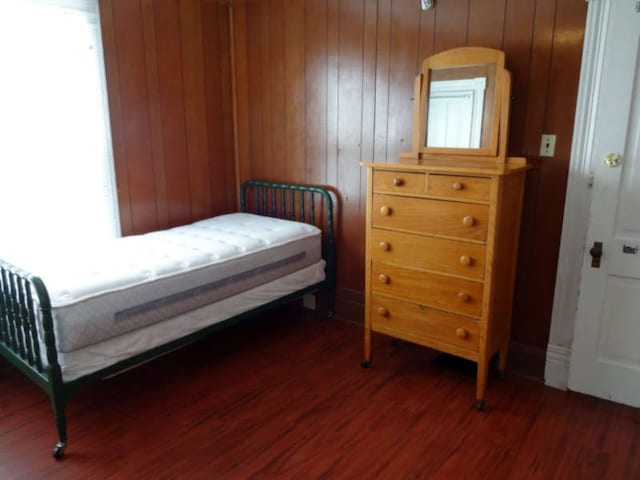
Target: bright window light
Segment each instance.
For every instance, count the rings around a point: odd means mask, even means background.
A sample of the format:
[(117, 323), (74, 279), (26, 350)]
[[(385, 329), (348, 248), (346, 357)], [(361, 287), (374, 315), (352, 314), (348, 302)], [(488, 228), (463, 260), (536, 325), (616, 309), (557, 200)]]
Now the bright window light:
[(97, 0), (0, 0), (0, 258), (5, 257), (4, 253), (19, 249), (24, 253), (30, 249), (96, 241), (120, 236), (107, 109), (103, 59)]

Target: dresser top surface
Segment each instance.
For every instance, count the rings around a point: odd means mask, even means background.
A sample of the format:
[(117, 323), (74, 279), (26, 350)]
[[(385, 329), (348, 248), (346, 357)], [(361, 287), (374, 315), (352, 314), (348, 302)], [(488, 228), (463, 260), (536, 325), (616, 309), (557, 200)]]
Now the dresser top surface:
[(362, 167), (373, 168), (377, 170), (402, 171), (409, 172), (426, 172), (449, 173), (480, 175), (509, 175), (514, 173), (523, 172), (529, 168), (525, 159), (521, 157), (509, 157), (508, 163), (498, 163), (487, 161), (448, 158), (444, 159), (426, 159), (420, 160), (421, 164), (395, 163), (385, 163), (363, 162), (359, 163)]

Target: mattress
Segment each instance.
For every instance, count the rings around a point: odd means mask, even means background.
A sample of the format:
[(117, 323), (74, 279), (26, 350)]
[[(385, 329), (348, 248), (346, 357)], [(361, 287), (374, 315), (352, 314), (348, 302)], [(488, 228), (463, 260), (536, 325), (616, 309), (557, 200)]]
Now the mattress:
[(70, 381), (92, 373), (121, 361), (197, 331), (292, 293), (296, 291), (323, 281), (325, 277), (324, 260), (278, 279), (219, 301), (163, 321), (84, 347), (72, 352), (58, 354), (58, 360), (60, 364), (64, 381)]
[(168, 319), (267, 283), (319, 262), (321, 258), (321, 231), (308, 224), (244, 213), (220, 216), (167, 230), (123, 238), (31, 262), (28, 267), (42, 278), (50, 294), (58, 352), (64, 353), (74, 351)]

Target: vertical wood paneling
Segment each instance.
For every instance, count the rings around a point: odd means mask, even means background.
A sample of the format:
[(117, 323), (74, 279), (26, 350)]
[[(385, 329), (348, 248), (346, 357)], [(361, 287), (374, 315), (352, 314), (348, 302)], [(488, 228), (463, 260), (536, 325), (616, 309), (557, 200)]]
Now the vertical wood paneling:
[[(538, 310), (537, 306), (541, 301), (537, 294), (532, 296), (533, 278), (537, 277), (541, 262), (540, 249), (545, 248), (541, 243), (545, 235), (537, 224), (539, 212), (546, 216), (549, 212), (540, 212), (540, 198), (541, 160), (537, 155), (539, 148), (541, 134), (544, 133), (548, 86), (551, 80), (550, 69), (552, 54), (554, 25), (556, 9), (556, 0), (537, 0), (533, 20), (533, 32), (531, 44), (530, 75), (527, 93), (527, 113), (525, 125), (526, 134), (523, 154), (535, 165), (535, 169), (527, 177), (526, 192), (523, 204), (523, 221), (517, 277), (514, 310), (515, 318), (527, 319), (512, 324), (512, 334), (513, 338), (524, 343), (536, 344), (542, 347), (535, 339), (543, 335), (544, 330), (539, 327), (530, 313)], [(561, 204), (555, 208), (562, 208)]]
[(416, 61), (418, 54), (418, 48), (420, 9), (420, 3), (407, 0), (392, 1), (390, 39), (389, 99), (387, 161), (392, 162), (396, 161), (400, 153), (410, 151), (412, 147), (414, 81), (417, 70)]
[[(262, 156), (261, 169), (260, 173), (255, 175), (255, 179), (272, 179), (273, 157), (272, 100), (271, 96), (272, 78), (270, 74), (271, 60), (271, 55), (270, 48), (265, 48), (265, 46), (269, 46), (271, 41), (270, 22), (270, 1), (260, 2), (259, 17), (260, 23), (258, 32), (262, 48), (258, 48), (259, 56), (253, 60), (260, 62), (260, 77), (258, 80), (259, 93), (257, 99), (261, 106), (260, 110), (262, 121), (262, 150), (259, 154)], [(258, 136), (261, 134), (257, 131), (254, 135)]]
[[(359, 160), (396, 161), (397, 154), (409, 148), (411, 135), (413, 80), (423, 57), (455, 46), (474, 45), (504, 48), (514, 81), (509, 153), (527, 156), (536, 168), (528, 174), (513, 332), (519, 342), (543, 348), (548, 330), (570, 147), (586, 8), (583, 0), (451, 0), (440, 2), (429, 12), (420, 12), (418, 0), (278, 0), (221, 2), (210, 0), (100, 0), (113, 143), (123, 234), (130, 234), (183, 223), (232, 209), (236, 202), (235, 156), (240, 180), (256, 176), (271, 180), (324, 183), (335, 187), (340, 200), (338, 231), (341, 250), (339, 288), (358, 292), (362, 287), (364, 228), (363, 177), (358, 164)], [(541, 133), (557, 133), (556, 157), (541, 159), (537, 156)], [(232, 122), (236, 121), (237, 148), (234, 152)], [(230, 35), (233, 39), (234, 69), (231, 64)], [(233, 26), (228, 21), (229, 8), (233, 13)]]
[[(469, 0), (453, 0), (455, 1), (438, 2), (435, 12), (436, 18), (435, 24), (434, 47), (434, 54), (448, 49), (465, 46), (467, 43), (467, 38), (469, 19)], [(486, 22), (488, 17), (484, 17)]]
[(145, 65), (145, 49), (141, 6), (139, 1), (131, 2), (115, 1), (113, 5), (113, 15), (116, 43), (115, 47), (118, 58), (118, 75), (121, 106), (125, 108), (122, 119), (124, 138), (124, 163), (127, 173), (128, 184), (125, 188), (136, 194), (130, 196), (130, 205), (133, 231), (147, 231), (156, 229), (158, 225), (157, 211), (155, 202), (156, 196), (151, 145)]
[[(285, 52), (285, 0), (270, 0), (271, 10), (270, 19), (270, 33), (269, 56), (272, 67), (269, 72), (264, 74), (270, 74), (271, 84), (271, 107), (272, 117), (271, 121), (272, 133), (272, 150), (271, 154), (272, 166), (270, 174), (272, 180), (285, 180), (286, 176), (287, 149), (286, 144), (286, 93)], [(252, 4), (248, 4), (252, 8), (256, 7)], [(261, 99), (256, 99), (258, 103)]]
[[(339, 115), (338, 110), (339, 103), (338, 96), (338, 70), (339, 6), (340, 0), (327, 0), (327, 63), (326, 67), (327, 71), (327, 149), (327, 185), (337, 185), (338, 181), (338, 119)], [(342, 208), (339, 208), (338, 212), (339, 218), (338, 230), (340, 231), (343, 224), (346, 220)], [(339, 199), (343, 200), (340, 194)], [(312, 134), (312, 132), (307, 132), (307, 134)]]
[[(186, 223), (230, 209), (229, 200), (235, 197), (235, 187), (229, 177), (229, 165), (233, 169), (231, 93), (230, 88), (229, 37), (227, 7), (215, 2), (166, 0), (161, 2), (148, 0), (100, 0), (100, 6), (116, 173), (123, 235), (127, 235)], [(217, 38), (215, 57), (203, 45)], [(219, 196), (213, 194), (214, 186), (224, 192)], [(214, 122), (219, 135), (212, 132), (210, 122)], [(219, 172), (223, 172), (223, 182), (216, 183)], [(217, 88), (210, 90), (211, 76)], [(212, 110), (218, 111), (218, 117), (210, 116)], [(224, 24), (224, 36), (217, 31)], [(209, 21), (203, 22), (205, 11)]]
[(354, 290), (363, 290), (364, 272), (361, 265), (350, 265), (349, 258), (362, 258), (362, 234), (360, 212), (360, 183), (361, 175), (359, 164), (361, 153), (363, 84), (364, 0), (355, 0), (347, 2), (340, 2), (338, 46), (338, 152), (337, 189), (341, 192), (343, 216), (351, 220), (343, 223), (337, 238), (345, 247), (338, 255), (338, 276), (343, 278), (342, 287)]
[[(203, 55), (205, 72), (205, 87), (207, 118), (206, 125), (209, 150), (208, 159), (210, 171), (210, 202), (212, 215), (228, 212), (235, 208), (235, 198), (234, 189), (227, 186), (235, 184), (234, 162), (230, 160), (233, 156), (233, 136), (232, 125), (225, 116), (225, 112), (232, 112), (231, 101), (230, 64), (228, 56), (207, 55)], [(228, 11), (226, 7), (216, 2), (205, 2), (202, 6), (203, 11), (202, 18), (203, 44), (205, 52), (219, 52), (229, 48), (229, 32)]]
[(305, 4), (309, 3), (304, 0), (286, 0), (285, 4), (284, 27), (285, 59), (286, 111), (285, 115), (286, 149), (286, 171), (285, 180), (294, 181), (301, 179), (306, 179), (306, 165), (307, 159), (305, 155), (306, 135), (300, 135), (300, 128), (305, 125), (306, 120), (305, 113), (305, 87), (306, 83), (305, 74)]
[(152, 0), (142, 0), (143, 27), (147, 80), (147, 86), (149, 97), (149, 107), (148, 111), (150, 126), (150, 135), (152, 150), (152, 159), (155, 183), (157, 222), (159, 228), (167, 228), (169, 224), (169, 214), (167, 196), (164, 155), (164, 147), (162, 135), (162, 119), (159, 78), (157, 64), (157, 50), (153, 3)]
[[(247, 71), (237, 70), (239, 103), (247, 101), (258, 117), (253, 125), (238, 118), (239, 136), (251, 144), (253, 135), (261, 136), (264, 153), (241, 150), (239, 156), (241, 179), (256, 171), (265, 171), (275, 180), (322, 182), (336, 188), (341, 201), (338, 226), (340, 251), (339, 289), (344, 292), (362, 289), (364, 226), (363, 181), (358, 164), (359, 159), (394, 162), (400, 152), (409, 150), (412, 131), (413, 81), (423, 58), (446, 49), (467, 45), (504, 48), (513, 79), (510, 155), (526, 155), (537, 168), (528, 175), (513, 333), (521, 343), (544, 347), (540, 339), (546, 336), (551, 316), (547, 307), (551, 301), (570, 144), (586, 9), (584, 0), (450, 0), (437, 2), (432, 10), (421, 13), (418, 0), (264, 0), (236, 0), (232, 7), (237, 13), (244, 9), (259, 17), (248, 22), (237, 16), (234, 41), (247, 45), (235, 51), (248, 57), (241, 61), (258, 63), (260, 79), (251, 89)], [(557, 157), (542, 160), (537, 157), (540, 133), (558, 133)], [(545, 300), (540, 302), (535, 292), (544, 291)]]
[[(261, 47), (259, 43), (255, 42), (247, 42), (247, 62), (248, 88), (246, 93), (248, 94), (248, 110), (250, 130), (253, 133), (245, 139), (249, 142), (250, 155), (263, 157), (264, 147), (264, 135), (260, 133), (264, 131), (264, 120), (265, 116), (262, 109), (251, 108), (255, 101), (255, 99), (260, 97), (261, 93), (263, 73), (263, 63), (262, 61), (263, 53), (269, 51)], [(251, 8), (246, 10), (246, 20), (248, 30), (252, 32), (260, 32), (260, 11), (256, 8)], [(257, 179), (268, 179), (268, 162), (253, 162), (251, 165), (251, 177)]]
[(376, 69), (375, 74), (375, 102), (374, 125), (374, 153), (371, 160), (378, 162), (388, 162), (389, 118), (390, 72), (390, 57), (392, 5), (392, 0), (378, 0)]
[(175, 225), (191, 217), (189, 168), (188, 168), (183, 76), (180, 74), (182, 66), (182, 51), (178, 40), (180, 35), (179, 12), (177, 0), (163, 2), (162, 9), (156, 2), (154, 10), (155, 17), (156, 43), (160, 55), (156, 55), (160, 89), (160, 99), (162, 134), (162, 139), (164, 147), (166, 178), (170, 180), (167, 184), (167, 193), (169, 201), (169, 225)]
[(527, 106), (527, 95), (530, 78), (533, 30), (536, 6), (535, 2), (516, 2), (512, 0), (507, 2), (503, 48), (505, 52), (507, 67), (512, 75), (512, 98), (509, 139), (509, 148), (512, 155), (525, 155), (526, 149), (526, 124), (528, 115)]
[(115, 23), (113, 15), (113, 0), (101, 0), (100, 5), (101, 27), (105, 64), (106, 78), (111, 129), (114, 157), (114, 167), (117, 177), (117, 192), (122, 234), (133, 231), (133, 225), (131, 207), (131, 202), (124, 145), (125, 139), (119, 81), (119, 69), (116, 42)]
[(306, 172), (305, 177), (307, 182), (314, 184), (326, 184), (327, 154), (327, 24), (328, 13), (326, 1), (305, 2), (304, 28), (305, 32), (305, 86), (306, 94), (305, 127), (306, 137), (305, 148)]
[(185, 117), (191, 200), (192, 218), (204, 218), (211, 215), (210, 194), (210, 181), (211, 175), (208, 159), (208, 143), (206, 125), (206, 113), (204, 81), (203, 44), (201, 13), (201, 2), (179, 2), (179, 13), (181, 33), (180, 39), (183, 61), (182, 68), (185, 90)]
[(503, 49), (503, 38), (505, 30), (505, 12), (506, 0), (474, 0), (469, 2), (469, 14), (468, 29), (466, 45), (479, 45), (499, 49)]

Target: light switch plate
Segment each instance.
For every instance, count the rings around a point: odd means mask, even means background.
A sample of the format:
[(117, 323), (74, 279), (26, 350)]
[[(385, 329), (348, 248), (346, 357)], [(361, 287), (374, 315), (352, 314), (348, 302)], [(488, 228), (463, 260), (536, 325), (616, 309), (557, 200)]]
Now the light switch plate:
[(541, 138), (540, 153), (540, 157), (553, 157), (555, 152), (556, 135), (552, 134), (543, 134)]

